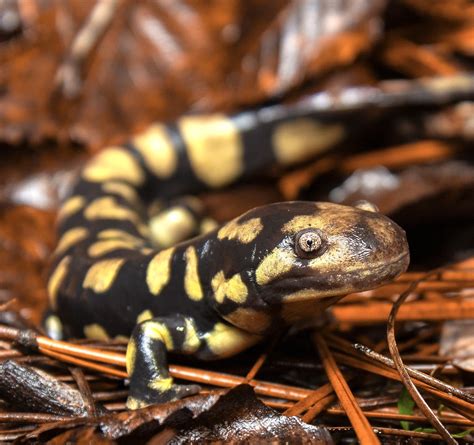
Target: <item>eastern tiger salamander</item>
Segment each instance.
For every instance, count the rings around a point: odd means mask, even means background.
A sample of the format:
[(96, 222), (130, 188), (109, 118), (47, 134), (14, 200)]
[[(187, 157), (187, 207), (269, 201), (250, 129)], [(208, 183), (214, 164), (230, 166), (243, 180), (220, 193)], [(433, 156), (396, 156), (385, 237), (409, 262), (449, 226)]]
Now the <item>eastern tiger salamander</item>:
[[(130, 337), (127, 352), (127, 368), (130, 378), (129, 409), (182, 397), (197, 390), (195, 385), (176, 385), (168, 373), (167, 352), (191, 354), (201, 359), (223, 358), (238, 353), (272, 333), (278, 327), (311, 316), (348, 293), (370, 289), (391, 280), (407, 268), (409, 255), (404, 231), (367, 202), (351, 207), (328, 203), (300, 202), (282, 202), (254, 209), (220, 227), (209, 230), (213, 223), (202, 216), (199, 204), (192, 198), (175, 198), (199, 189), (222, 187), (271, 164), (291, 164), (308, 158), (340, 141), (344, 134), (343, 126), (304, 117), (288, 120), (275, 113), (271, 116), (249, 112), (230, 118), (220, 115), (182, 118), (174, 125), (154, 125), (122, 146), (109, 147), (92, 158), (84, 167), (70, 197), (63, 204), (59, 214), (60, 241), (57, 246), (48, 285), (51, 314), (46, 320), (46, 327), (51, 336), (85, 336), (98, 339)], [(200, 231), (201, 235), (185, 240)]]

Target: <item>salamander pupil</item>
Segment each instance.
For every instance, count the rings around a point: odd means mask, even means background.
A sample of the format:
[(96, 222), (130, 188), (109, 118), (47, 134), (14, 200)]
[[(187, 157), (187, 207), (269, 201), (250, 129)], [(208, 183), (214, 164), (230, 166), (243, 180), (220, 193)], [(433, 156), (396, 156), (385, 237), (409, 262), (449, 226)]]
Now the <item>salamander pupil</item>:
[(297, 234), (295, 238), (296, 244), (295, 248), (298, 256), (306, 258), (309, 254), (312, 257), (319, 254), (323, 253), (324, 250), (325, 238), (322, 232), (318, 229), (314, 229), (310, 228), (302, 231)]

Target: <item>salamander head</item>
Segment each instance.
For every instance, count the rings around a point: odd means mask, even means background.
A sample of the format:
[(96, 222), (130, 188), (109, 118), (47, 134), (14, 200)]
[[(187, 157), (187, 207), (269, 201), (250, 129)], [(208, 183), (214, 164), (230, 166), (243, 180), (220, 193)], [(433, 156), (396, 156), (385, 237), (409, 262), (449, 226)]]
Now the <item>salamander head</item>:
[(388, 218), (378, 213), (376, 208), (369, 203), (363, 202), (356, 207), (351, 207), (328, 203), (296, 202), (275, 204), (248, 212), (244, 218), (249, 221), (258, 214), (262, 228), (255, 240), (255, 249), (253, 258), (254, 276), (257, 290), (263, 300), (269, 304), (318, 299), (343, 295), (353, 292), (371, 289), (387, 282), (406, 270), (409, 262), (409, 253), (405, 232), (396, 224)]

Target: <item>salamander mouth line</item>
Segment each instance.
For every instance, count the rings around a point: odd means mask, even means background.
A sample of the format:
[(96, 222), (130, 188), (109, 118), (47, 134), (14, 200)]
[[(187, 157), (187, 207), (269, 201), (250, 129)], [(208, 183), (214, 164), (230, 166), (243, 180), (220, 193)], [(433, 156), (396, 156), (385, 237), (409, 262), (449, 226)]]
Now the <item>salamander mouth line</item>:
[[(303, 289), (299, 291), (295, 290), (295, 292), (283, 297), (281, 301), (283, 304), (303, 301), (324, 299), (330, 297), (344, 296), (356, 292), (361, 292), (373, 289), (386, 283), (383, 281), (378, 284), (380, 285), (375, 284), (364, 286), (350, 285), (340, 288), (319, 290), (316, 288), (312, 288), (310, 283), (307, 287), (303, 287), (302, 282), (307, 280), (311, 282), (313, 277), (309, 276), (305, 279), (298, 279), (298, 287)], [(389, 270), (398, 265), (405, 262), (409, 255), (409, 253), (404, 253), (392, 261), (365, 268), (358, 268), (348, 272), (344, 275), (356, 275), (368, 271), (375, 277), (380, 276), (380, 271), (385, 269)], [(290, 279), (279, 281), (279, 285)]]
[(409, 252), (407, 252), (400, 255), (394, 259), (388, 262), (381, 262), (376, 264), (368, 265), (367, 267), (363, 267), (353, 268), (345, 267), (344, 272), (347, 274), (355, 274), (370, 270), (371, 271), (377, 271), (384, 268), (391, 267), (401, 262), (409, 256)]

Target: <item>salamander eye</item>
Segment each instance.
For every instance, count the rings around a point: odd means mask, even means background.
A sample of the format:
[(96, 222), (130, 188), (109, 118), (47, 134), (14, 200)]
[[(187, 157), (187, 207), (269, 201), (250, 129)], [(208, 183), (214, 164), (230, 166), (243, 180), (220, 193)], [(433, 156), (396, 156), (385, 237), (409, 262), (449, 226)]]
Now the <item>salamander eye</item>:
[(296, 234), (295, 239), (295, 249), (296, 253), (299, 257), (306, 258), (313, 258), (320, 255), (325, 252), (326, 244), (326, 239), (323, 233), (318, 229), (314, 229), (310, 228), (301, 231)]

